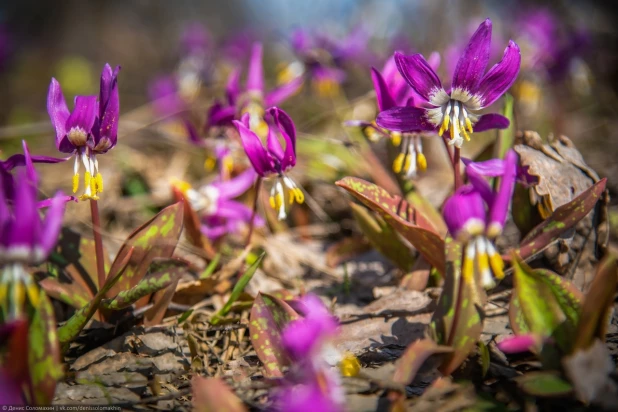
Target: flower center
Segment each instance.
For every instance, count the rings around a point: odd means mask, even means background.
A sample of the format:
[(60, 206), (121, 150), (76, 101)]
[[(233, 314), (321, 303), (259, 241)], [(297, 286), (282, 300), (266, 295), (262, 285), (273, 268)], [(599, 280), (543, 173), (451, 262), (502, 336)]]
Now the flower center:
[(87, 137), (88, 135), (86, 131), (79, 127), (72, 127), (67, 134), (69, 140), (74, 146), (78, 147), (85, 146), (87, 142)]
[(302, 204), (304, 201), (304, 192), (297, 186), (293, 180), (286, 176), (281, 175), (272, 186), (269, 201), (272, 208), (278, 211), (278, 220), (283, 220), (287, 218), (286, 207), (286, 191), (287, 193), (287, 198), (290, 205), (294, 203)]
[(448, 143), (461, 148), (464, 139), (469, 142), (470, 138), (470, 135), (473, 131), (473, 125), (477, 120), (476, 116), (466, 110), (466, 105), (460, 101), (455, 99), (451, 99), (441, 107), (442, 115), (442, 119), (440, 123), (440, 127), (438, 133), (441, 137), (448, 129), (449, 131), (451, 141)]
[(79, 180), (80, 160), (86, 170), (84, 177), (84, 193), (80, 196), (80, 200), (92, 199), (93, 200), (98, 200), (99, 198), (96, 194), (103, 192), (103, 183), (102, 176), (99, 172), (98, 166), (98, 162), (94, 153), (88, 149), (78, 149), (78, 152), (75, 157), (73, 183), (73, 193), (76, 193), (79, 187)]
[(17, 319), (22, 316), (27, 298), (32, 307), (38, 307), (39, 293), (36, 283), (33, 280), (31, 275), (26, 271), (22, 263), (14, 263), (6, 265), (0, 269), (0, 303), (5, 320), (10, 319)]

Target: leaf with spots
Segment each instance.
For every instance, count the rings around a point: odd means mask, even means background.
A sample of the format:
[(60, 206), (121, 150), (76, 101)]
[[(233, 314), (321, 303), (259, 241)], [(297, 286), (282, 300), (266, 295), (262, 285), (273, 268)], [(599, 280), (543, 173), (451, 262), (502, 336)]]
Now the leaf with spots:
[(454, 350), (446, 355), (439, 371), (446, 375), (450, 374), (457, 369), (475, 347), (482, 331), (484, 314), (483, 307), (486, 300), (485, 290), (475, 282), (464, 282), (461, 275), (462, 255), (462, 244), (449, 237), (445, 240), (446, 248), (446, 274), (442, 293), (430, 324), (430, 335), (438, 344), (450, 347)]
[(425, 361), (433, 355), (448, 353), (452, 352), (453, 349), (447, 346), (443, 346), (439, 345), (434, 341), (430, 339), (420, 339), (410, 344), (401, 357), (397, 362), (395, 372), (393, 377), (393, 381), (404, 385), (409, 385), (414, 379), (419, 370)]
[(285, 366), (289, 364), (289, 360), (281, 345), (281, 333), (284, 327), (290, 322), (299, 318), (299, 316), (287, 303), (280, 299), (264, 294), (258, 293), (255, 299), (251, 310), (249, 328), (251, 342), (258, 357), (264, 366), (266, 377), (280, 377), (283, 375), (281, 369)]
[(266, 253), (262, 253), (262, 254), (243, 274), (233, 288), (230, 297), (223, 307), (216, 313), (210, 321), (211, 324), (214, 325), (218, 324), (225, 315), (229, 312), (233, 305), (240, 297), (244, 290), (244, 289), (253, 276), (256, 271), (260, 265)]
[(515, 380), (520, 388), (528, 395), (543, 397), (564, 396), (570, 394), (573, 390), (571, 384), (561, 378), (559, 374), (555, 372), (543, 371), (536, 372), (528, 372), (521, 376), (516, 377)]
[(31, 403), (35, 405), (50, 405), (54, 395), (57, 381), (63, 376), (63, 372), (60, 354), (60, 348), (52, 304), (44, 291), (40, 289), (38, 303), (30, 324), (28, 336), (28, 360), (30, 376), (30, 391)]
[(143, 297), (154, 293), (165, 288), (178, 279), (182, 272), (186, 270), (188, 262), (177, 258), (155, 258), (151, 264), (147, 274), (140, 282), (129, 290), (121, 291), (117, 296), (112, 299), (106, 299), (101, 302), (101, 306), (106, 309), (119, 310), (131, 305)]
[(573, 227), (589, 213), (594, 207), (601, 196), (605, 189), (607, 179), (603, 178), (571, 201), (555, 209), (551, 216), (531, 230), (521, 242), (517, 253), (521, 258), (526, 259), (542, 251), (549, 245), (560, 237), (561, 234)]
[(191, 382), (192, 394), (192, 402), (193, 410), (197, 412), (217, 412), (221, 411), (228, 412), (246, 412), (247, 410), (241, 401), (223, 380), (219, 378), (206, 378), (199, 376), (194, 376)]
[[(114, 286), (107, 293), (106, 298), (113, 298), (123, 291), (128, 290), (137, 285), (145, 274), (154, 258), (168, 258), (172, 256), (179, 239), (183, 226), (183, 203), (179, 202), (164, 209), (129, 235), (117, 254), (116, 261), (124, 259), (129, 249), (133, 247), (133, 252), (128, 265), (123, 275)], [(135, 306), (139, 307), (146, 304), (147, 300), (143, 299)]]
[(532, 269), (514, 254), (513, 261), (514, 273), (513, 271), (514, 285), (509, 312), (509, 316), (512, 328), (516, 334), (533, 333), (544, 338), (551, 337), (555, 340), (559, 347), (566, 351), (571, 346), (575, 327), (579, 321), (579, 315), (582, 298), (581, 292), (566, 279), (546, 269)]
[(358, 178), (347, 177), (335, 183), (349, 192), (367, 207), (376, 212), (390, 225), (415, 247), (424, 258), (441, 273), (445, 274), (444, 242), (430, 221), (406, 201), (397, 196), (393, 196), (381, 187)]
[(612, 254), (608, 254), (600, 263), (590, 289), (584, 298), (575, 336), (575, 341), (573, 346), (573, 350), (586, 350), (591, 346), (596, 338), (604, 342), (605, 340), (607, 326), (611, 315), (618, 278), (618, 259)]

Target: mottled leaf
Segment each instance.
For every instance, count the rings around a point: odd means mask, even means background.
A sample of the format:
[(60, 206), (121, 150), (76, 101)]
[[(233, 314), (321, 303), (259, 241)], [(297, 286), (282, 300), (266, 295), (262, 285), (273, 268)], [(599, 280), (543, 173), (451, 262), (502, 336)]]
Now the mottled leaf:
[(560, 375), (554, 372), (539, 371), (541, 372), (528, 372), (521, 376), (519, 376), (514, 379), (522, 390), (529, 395), (544, 397), (562, 396), (570, 394), (573, 389), (569, 383), (560, 377)]
[(219, 378), (206, 378), (199, 376), (194, 376), (191, 382), (192, 390), (192, 402), (193, 410), (197, 412), (246, 412), (247, 410), (241, 401), (228, 386), (226, 383)]
[(344, 238), (328, 247), (325, 254), (326, 264), (330, 267), (336, 267), (342, 263), (371, 250), (372, 246), (366, 238), (360, 235), (356, 236)]
[(243, 292), (245, 287), (251, 279), (261, 263), (266, 253), (262, 253), (262, 254), (243, 274), (233, 288), (230, 297), (223, 307), (216, 313), (210, 321), (211, 324), (214, 325), (218, 324), (225, 315), (229, 312), (233, 305), (239, 298)]
[[(514, 273), (513, 271), (514, 285), (511, 302), (518, 301), (515, 304), (511, 303), (510, 312), (511, 326), (517, 334), (530, 332), (544, 338), (552, 336), (561, 348), (566, 349), (571, 345), (575, 326), (578, 322), (581, 302), (581, 292), (567, 280), (548, 270), (542, 269), (533, 270), (515, 255), (513, 261)], [(518, 327), (525, 324), (523, 331)]]
[(447, 259), (445, 280), (442, 293), (430, 324), (430, 332), (432, 337), (438, 344), (453, 347), (453, 352), (446, 355), (440, 369), (443, 374), (448, 375), (458, 368), (474, 348), (482, 331), (483, 307), (486, 297), (484, 289), (477, 284), (463, 281), (461, 276), (462, 254), (462, 245), (451, 238), (446, 238), (446, 253)]
[(183, 227), (183, 205), (181, 201), (173, 205), (168, 206), (147, 222), (134, 231), (126, 240), (118, 252), (116, 260), (123, 260), (129, 249), (133, 248), (132, 256), (122, 276), (106, 295), (107, 298), (113, 298), (121, 292), (132, 288), (142, 279), (151, 263), (152, 259), (171, 257), (174, 251)]
[(399, 268), (406, 272), (411, 270), (415, 261), (414, 254), (407, 245), (402, 242), (400, 238), (394, 230), (380, 218), (374, 217), (365, 207), (352, 203), (350, 205), (355, 219), (363, 233), (374, 247), (383, 255), (395, 264)]
[(50, 405), (55, 392), (57, 380), (61, 378), (63, 374), (58, 337), (56, 331), (56, 322), (51, 302), (42, 289), (39, 294), (39, 300), (30, 324), (28, 339), (28, 358), (30, 377), (31, 403), (37, 405)]
[(573, 227), (593, 209), (605, 189), (607, 179), (603, 178), (571, 201), (555, 209), (553, 213), (547, 219), (531, 230), (521, 242), (517, 254), (525, 259), (538, 253), (554, 241), (558, 239), (561, 234)]
[(574, 351), (579, 349), (583, 350), (588, 348), (594, 341), (597, 338), (604, 342), (609, 318), (613, 306), (614, 296), (618, 279), (618, 261), (614, 255), (608, 254), (601, 262), (598, 268), (589, 290), (583, 301), (581, 312), (575, 335), (575, 341), (573, 347)]
[(366, 206), (376, 212), (418, 250), (432, 266), (436, 267), (440, 273), (445, 274), (444, 247), (444, 242), (427, 218), (415, 209), (411, 207), (409, 203), (398, 196), (392, 196), (383, 188), (358, 178), (347, 177), (335, 183), (339, 186), (347, 190)]
[(422, 215), (433, 228), (435, 232), (443, 238), (447, 235), (448, 230), (441, 213), (424, 197), (416, 191), (411, 191), (406, 195), (406, 199), (415, 210)]
[(285, 326), (291, 321), (299, 318), (298, 314), (285, 302), (272, 296), (258, 293), (254, 301), (250, 316), (249, 330), (251, 343), (258, 357), (264, 366), (266, 377), (282, 377), (281, 368), (289, 364), (289, 360), (281, 346), (281, 332)]
[(414, 379), (418, 371), (426, 360), (432, 355), (452, 352), (452, 348), (439, 345), (431, 339), (420, 339), (410, 344), (401, 357), (397, 362), (395, 372), (393, 377), (393, 381), (404, 385), (409, 385)]

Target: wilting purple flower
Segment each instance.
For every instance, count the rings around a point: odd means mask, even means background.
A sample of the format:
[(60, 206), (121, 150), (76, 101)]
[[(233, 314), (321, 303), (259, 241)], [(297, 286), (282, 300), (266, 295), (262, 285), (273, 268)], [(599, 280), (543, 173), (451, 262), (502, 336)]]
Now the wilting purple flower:
[(450, 143), (460, 147), (465, 139), (469, 141), (469, 133), (491, 129), (508, 127), (509, 121), (503, 116), (496, 114), (477, 116), (475, 112), (489, 106), (508, 90), (515, 80), (519, 71), (521, 56), (516, 42), (510, 41), (500, 62), (495, 65), (483, 76), (489, 59), (492, 23), (488, 18), (479, 27), (472, 37), (457, 65), (450, 90), (445, 90), (435, 72), (421, 54), (406, 56), (396, 52), (395, 58), (398, 69), (410, 86), (429, 103), (430, 108), (399, 107), (380, 113), (377, 119), (378, 125), (389, 130), (402, 131), (416, 130), (437, 131), (441, 137), (448, 129), (450, 133)]
[(107, 63), (103, 69), (100, 81), (100, 94), (97, 102), (97, 96), (76, 96), (74, 109), (71, 113), (68, 108), (60, 85), (56, 79), (52, 78), (47, 97), (47, 107), (50, 118), (56, 132), (56, 145), (59, 151), (70, 154), (75, 156), (75, 161), (73, 183), (73, 192), (78, 191), (80, 159), (86, 170), (84, 181), (85, 191), (81, 199), (97, 199), (97, 193), (103, 192), (103, 181), (98, 169), (97, 154), (105, 153), (116, 145), (117, 139), (119, 112), (119, 100), (117, 78), (120, 66), (116, 67), (113, 71)]
[[(506, 155), (505, 160), (492, 160), (485, 162), (468, 164), (466, 171), (471, 184), (463, 186), (456, 191), (445, 203), (443, 209), (443, 215), (450, 233), (455, 238), (465, 243), (465, 250), (462, 271), (464, 279), (470, 281), (474, 278), (474, 274), (478, 273), (483, 286), (490, 288), (495, 285), (494, 278), (502, 279), (504, 275), (502, 258), (496, 251), (493, 241), (501, 233), (505, 223), (514, 189), (516, 179), (518, 158), (514, 150), (509, 150)], [(485, 176), (494, 177), (500, 177), (500, 185), (496, 193), (484, 178)]]
[[(250, 115), (246, 113), (239, 121), (233, 121), (241, 138), (244, 149), (253, 167), (259, 176), (264, 178), (277, 177), (270, 194), (270, 204), (273, 209), (278, 210), (278, 220), (286, 219), (286, 197), (290, 204), (295, 201), (300, 204), (304, 202), (304, 193), (291, 178), (284, 174), (296, 165), (296, 130), (292, 119), (282, 110), (276, 107), (272, 107), (267, 110), (265, 122), (267, 130), (267, 143), (265, 148), (259, 135), (251, 129)], [(285, 142), (285, 148), (282, 147), (280, 139)]]
[[(245, 192), (254, 185), (257, 175), (253, 169), (249, 169), (228, 181), (219, 180), (197, 189), (192, 189), (188, 183), (179, 181), (174, 182), (174, 186), (183, 193), (192, 207), (202, 219), (201, 229), (203, 234), (210, 239), (215, 240), (228, 233), (238, 233), (244, 225), (249, 224), (253, 215), (252, 210), (240, 202), (232, 200)], [(265, 223), (259, 216), (255, 216), (254, 224), (258, 227)]]
[(283, 330), (281, 343), (284, 349), (292, 360), (293, 364), (277, 398), (276, 404), (277, 410), (294, 411), (304, 411), (308, 410), (324, 412), (335, 412), (343, 410), (344, 396), (338, 374), (330, 368), (324, 357), (322, 352), (327, 341), (335, 335), (338, 325), (336, 321), (316, 295), (306, 295), (301, 302), (303, 307), (304, 317), (300, 319), (293, 321)]
[(29, 273), (25, 270), (24, 265), (34, 265), (42, 263), (47, 257), (55, 245), (61, 227), (65, 204), (68, 198), (59, 193), (53, 198), (43, 204), (49, 207), (45, 220), (41, 220), (39, 213), (39, 204), (36, 197), (38, 179), (26, 143), (23, 141), (25, 170), (18, 171), (12, 186), (12, 192), (5, 190), (5, 182), (0, 180), (0, 268), (1, 272), (0, 283), (0, 303), (5, 304), (8, 296), (13, 309), (12, 314), (19, 313), (25, 298), (23, 293), (27, 293), (31, 301), (36, 301), (37, 291), (36, 284)]

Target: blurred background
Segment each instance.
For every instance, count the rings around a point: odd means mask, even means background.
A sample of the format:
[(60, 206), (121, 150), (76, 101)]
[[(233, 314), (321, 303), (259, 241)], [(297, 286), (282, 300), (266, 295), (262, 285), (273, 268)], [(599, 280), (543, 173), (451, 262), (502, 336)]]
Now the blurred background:
[[(298, 94), (282, 104), (308, 139), (332, 141), (345, 149), (348, 141), (341, 122), (361, 117), (371, 121), (376, 115), (369, 70), (372, 65), (381, 68), (394, 51), (441, 54), (440, 76), (449, 79), (460, 52), (479, 23), (488, 16), (493, 20), (492, 65), (500, 59), (509, 39), (517, 41), (522, 51), (522, 68), (517, 82), (511, 90), (515, 103), (516, 128), (536, 130), (545, 138), (550, 133), (563, 133), (573, 140), (591, 167), (610, 179), (609, 186), (614, 196), (617, 192), (618, 120), (617, 14), (613, 2), (591, 1), (502, 1), (324, 0), (302, 1), (281, 0), (173, 1), (63, 1), (0, 1), (0, 157), (20, 151), (20, 140), (26, 138), (36, 154), (58, 155), (53, 144), (53, 131), (46, 112), (46, 94), (51, 77), (57, 77), (69, 102), (75, 94), (97, 94), (100, 71), (106, 62), (123, 67), (120, 75), (121, 115), (119, 144), (112, 155), (99, 158), (111, 188), (118, 187), (117, 196), (106, 201), (129, 208), (136, 202), (122, 204), (122, 196), (142, 190), (152, 195), (138, 207), (156, 206), (169, 201), (162, 193), (169, 194), (168, 178), (195, 158), (195, 148), (188, 143), (186, 130), (175, 123), (168, 104), (179, 104), (177, 112), (191, 110), (194, 116), (204, 116), (215, 98), (221, 98), (228, 75), (234, 67), (246, 67), (250, 46), (255, 40), (264, 42), (266, 82), (268, 87), (309, 71), (308, 54), (327, 52), (331, 77), (322, 82), (318, 75)], [(43, 173), (44, 188), (69, 190), (72, 165), (66, 164)], [(298, 34), (320, 39), (319, 51), (307, 51)], [(316, 149), (317, 155), (304, 164), (325, 163), (327, 150)], [(341, 159), (353, 168), (360, 159)], [(337, 175), (320, 177), (331, 184)], [(113, 227), (114, 214), (109, 214), (108, 223)], [(308, 166), (299, 173), (312, 173)], [(192, 177), (199, 179), (199, 167)]]

